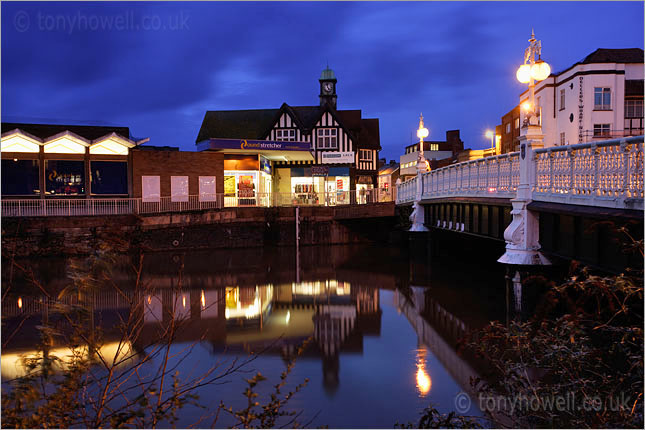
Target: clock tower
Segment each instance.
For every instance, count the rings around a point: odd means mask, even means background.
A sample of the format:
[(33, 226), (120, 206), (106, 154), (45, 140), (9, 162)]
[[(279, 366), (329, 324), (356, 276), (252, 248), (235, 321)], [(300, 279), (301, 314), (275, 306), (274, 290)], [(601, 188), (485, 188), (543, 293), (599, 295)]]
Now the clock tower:
[(337, 106), (336, 84), (337, 80), (333, 71), (328, 67), (322, 71), (321, 76), (319, 80), (320, 84), (320, 105), (323, 106), (327, 104), (331, 105), (335, 110)]

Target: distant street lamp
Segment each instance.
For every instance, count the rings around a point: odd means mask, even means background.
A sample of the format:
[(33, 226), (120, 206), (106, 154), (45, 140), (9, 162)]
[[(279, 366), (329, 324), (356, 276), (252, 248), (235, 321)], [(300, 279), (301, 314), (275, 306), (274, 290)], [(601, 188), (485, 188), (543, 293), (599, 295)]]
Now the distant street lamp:
[[(529, 42), (529, 47), (525, 49), (524, 60), (524, 64), (517, 69), (516, 76), (519, 82), (529, 84), (529, 100), (521, 106), (526, 112), (526, 116), (525, 123), (531, 123), (531, 119), (536, 116), (535, 103), (535, 93), (534, 89), (535, 85), (534, 81), (541, 81), (545, 79), (550, 75), (551, 69), (548, 63), (544, 62), (541, 58), (541, 41), (536, 40), (533, 30)], [(537, 54), (537, 61), (535, 58)]]
[(420, 140), (419, 153), (417, 159), (417, 163), (416, 167), (417, 171), (416, 180), (416, 193), (413, 205), (413, 210), (410, 218), (412, 225), (409, 231), (417, 232), (428, 231), (424, 224), (425, 220), (424, 214), (424, 210), (421, 204), (423, 189), (423, 175), (428, 169), (426, 161), (423, 152), (423, 139), (429, 135), (428, 129), (424, 127), (423, 118), (421, 113), (419, 123), (419, 127), (417, 131), (417, 136)]
[(490, 139), (491, 139), (491, 148), (494, 148), (495, 146), (495, 136), (493, 132), (494, 131), (488, 130), (485, 132), (485, 136)]
[(417, 136), (420, 140), (419, 154), (417, 158), (417, 169), (418, 173), (427, 171), (427, 164), (423, 153), (424, 151), (424, 143), (423, 139), (429, 135), (429, 130), (424, 127), (423, 117), (420, 113), (419, 127), (417, 131)]

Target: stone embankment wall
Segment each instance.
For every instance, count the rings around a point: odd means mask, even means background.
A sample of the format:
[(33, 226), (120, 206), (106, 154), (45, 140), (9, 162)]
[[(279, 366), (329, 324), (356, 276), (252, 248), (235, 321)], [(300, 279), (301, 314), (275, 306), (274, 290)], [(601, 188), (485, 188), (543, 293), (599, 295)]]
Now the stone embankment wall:
[[(269, 208), (249, 207), (179, 213), (144, 215), (17, 218), (3, 218), (2, 223), (2, 252), (4, 258), (15, 255), (16, 257), (87, 254), (94, 252), (106, 241), (110, 241), (112, 246), (125, 252), (131, 248), (140, 246), (153, 251), (176, 249), (232, 248), (266, 246), (295, 246), (295, 208)], [(374, 205), (339, 207), (300, 207), (300, 245), (364, 243), (387, 241), (396, 223), (394, 203), (383, 203)]]

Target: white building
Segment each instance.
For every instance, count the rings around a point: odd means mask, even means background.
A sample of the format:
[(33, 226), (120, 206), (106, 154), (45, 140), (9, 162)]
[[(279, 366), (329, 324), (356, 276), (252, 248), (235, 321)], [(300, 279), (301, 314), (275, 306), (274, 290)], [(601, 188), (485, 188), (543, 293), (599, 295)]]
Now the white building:
[[(424, 158), (432, 165), (432, 159), (436, 161), (454, 157), (458, 153), (464, 149), (459, 130), (451, 130), (446, 132), (446, 141), (424, 141)], [(416, 166), (419, 148), (420, 150), (419, 142), (406, 146), (404, 154), (400, 156), (400, 175), (404, 181), (417, 174)]]
[[(535, 89), (535, 99), (544, 135), (544, 143), (545, 147), (580, 143), (617, 137), (643, 135), (643, 101), (644, 51), (638, 47), (629, 49), (597, 49), (583, 60), (556, 74), (552, 74), (545, 80), (537, 83)], [(528, 90), (520, 95), (520, 104), (528, 100)], [(525, 111), (521, 111), (521, 122), (524, 122)]]

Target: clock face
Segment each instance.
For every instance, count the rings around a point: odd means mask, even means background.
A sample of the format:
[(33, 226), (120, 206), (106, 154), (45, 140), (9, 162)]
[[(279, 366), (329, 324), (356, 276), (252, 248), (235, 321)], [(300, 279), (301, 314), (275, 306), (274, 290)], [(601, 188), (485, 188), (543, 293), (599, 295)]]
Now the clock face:
[(325, 82), (323, 85), (323, 91), (326, 93), (331, 93), (333, 89), (333, 84), (330, 82)]

